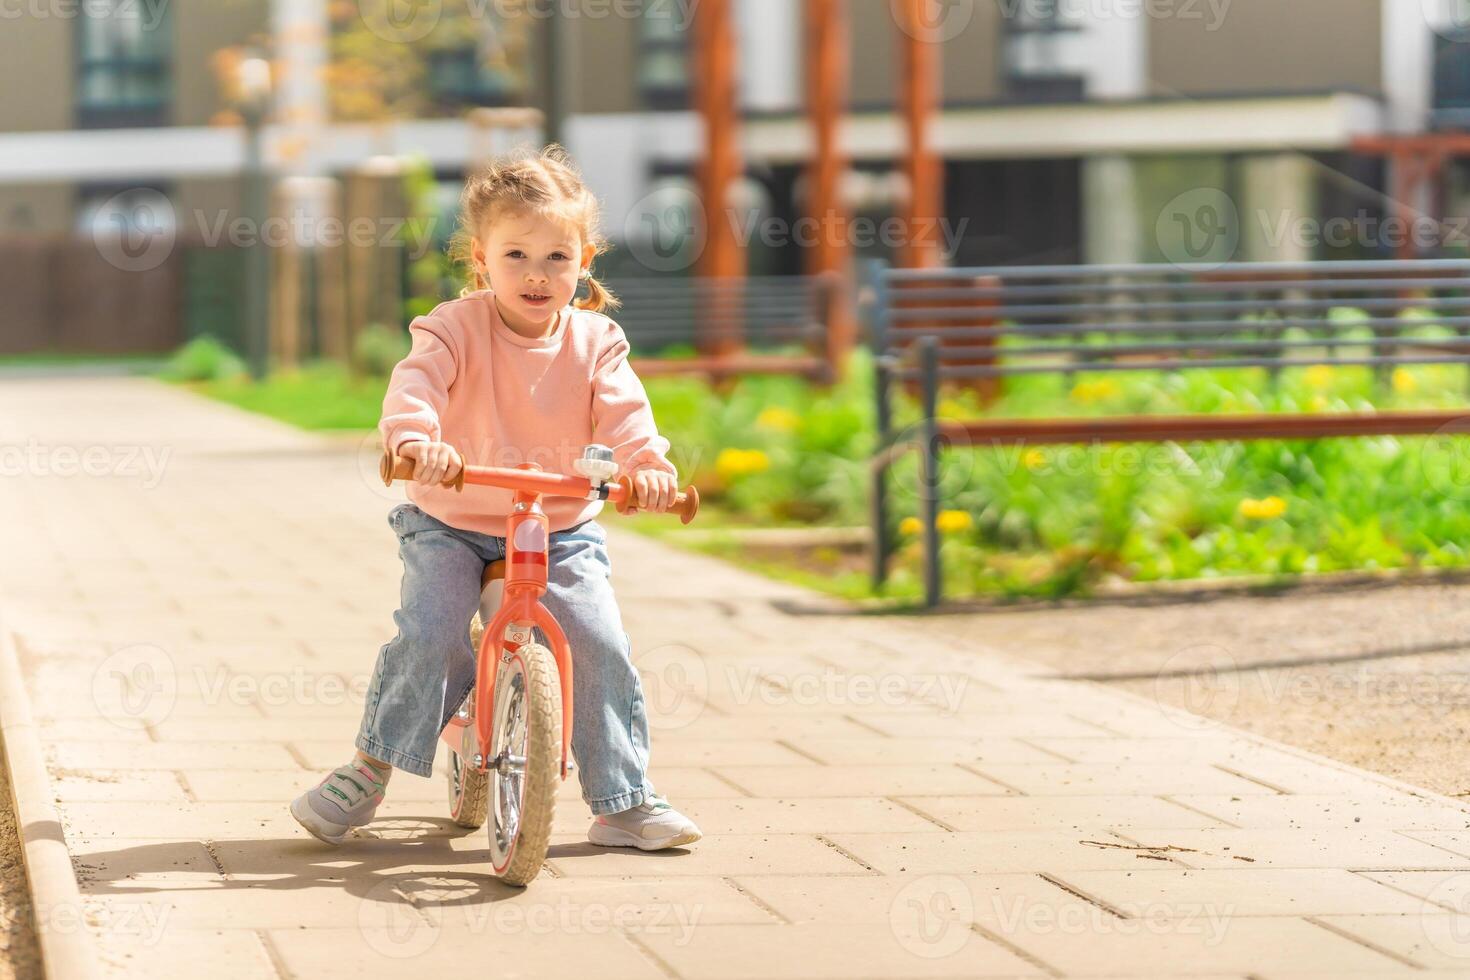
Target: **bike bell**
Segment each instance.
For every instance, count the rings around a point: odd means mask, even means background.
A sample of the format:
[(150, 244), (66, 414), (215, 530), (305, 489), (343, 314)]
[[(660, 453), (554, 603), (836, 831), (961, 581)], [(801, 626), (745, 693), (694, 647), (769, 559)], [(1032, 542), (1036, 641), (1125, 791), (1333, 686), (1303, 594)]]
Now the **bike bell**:
[(574, 462), (574, 467), (579, 474), (587, 478), (596, 486), (600, 486), (617, 477), (619, 468), (614, 459), (612, 448), (599, 444), (593, 444), (586, 447), (581, 458)]

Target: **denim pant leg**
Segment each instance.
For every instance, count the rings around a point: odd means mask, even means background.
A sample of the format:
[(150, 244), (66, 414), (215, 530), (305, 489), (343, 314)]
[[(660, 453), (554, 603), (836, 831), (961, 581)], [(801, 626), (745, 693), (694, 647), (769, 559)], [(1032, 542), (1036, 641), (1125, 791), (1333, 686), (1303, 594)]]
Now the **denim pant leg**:
[(368, 690), (356, 746), (369, 755), (420, 776), (430, 776), (441, 731), (466, 690), (473, 684), (475, 660), (469, 633), (470, 621), (479, 603), (481, 580), (488, 558), (468, 538), (408, 503), (395, 508), (388, 518), (400, 541), (399, 553), (404, 565), (400, 608), (394, 615), (398, 635), (381, 648)]
[(594, 815), (615, 813), (637, 805), (655, 790), (646, 777), (649, 755), (648, 723), (639, 675), (631, 661), (631, 648), (609, 579), (611, 568), (604, 529), (594, 519), (549, 536), (548, 589), (542, 601), (565, 631), (572, 654), (574, 711), (572, 745), (584, 798)]

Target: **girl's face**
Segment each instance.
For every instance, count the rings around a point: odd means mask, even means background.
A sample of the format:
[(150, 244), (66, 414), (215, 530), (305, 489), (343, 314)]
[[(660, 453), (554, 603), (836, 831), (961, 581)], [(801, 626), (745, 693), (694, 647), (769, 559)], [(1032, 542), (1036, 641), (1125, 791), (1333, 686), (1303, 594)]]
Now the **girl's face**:
[(472, 260), (482, 270), (494, 294), (503, 320), (518, 332), (534, 336), (545, 334), (558, 312), (573, 300), (582, 271), (590, 267), (596, 247), (583, 244), (579, 230), (543, 215), (508, 213), (489, 223), (472, 243)]

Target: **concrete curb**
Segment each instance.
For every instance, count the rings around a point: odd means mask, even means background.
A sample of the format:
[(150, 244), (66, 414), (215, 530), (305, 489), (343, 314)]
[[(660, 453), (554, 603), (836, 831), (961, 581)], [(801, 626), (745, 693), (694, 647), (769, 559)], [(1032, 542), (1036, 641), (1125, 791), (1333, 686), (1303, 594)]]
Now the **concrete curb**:
[(100, 975), (95, 939), (86, 923), (83, 902), (64, 835), (24, 683), (12, 633), (0, 625), (0, 746), (8, 769), (33, 911), (33, 919), (45, 975), (56, 980), (90, 980)]

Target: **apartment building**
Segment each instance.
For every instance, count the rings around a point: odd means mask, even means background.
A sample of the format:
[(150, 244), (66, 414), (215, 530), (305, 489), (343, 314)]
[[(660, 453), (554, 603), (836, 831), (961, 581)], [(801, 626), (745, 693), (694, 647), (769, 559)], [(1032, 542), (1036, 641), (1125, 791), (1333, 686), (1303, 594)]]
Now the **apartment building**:
[[(956, 263), (1166, 260), (1189, 248), (1171, 232), (1170, 208), (1204, 215), (1233, 208), (1239, 231), (1232, 258), (1287, 258), (1388, 254), (1361, 226), (1344, 241), (1321, 242), (1293, 233), (1293, 220), (1384, 214), (1386, 163), (1353, 151), (1358, 136), (1452, 128), (1470, 113), (1470, 49), (1462, 0), (953, 0), (933, 5), (943, 46), (943, 108), (934, 133), (945, 162), (947, 212)], [(626, 245), (680, 224), (701, 146), (701, 123), (690, 110), (689, 0), (566, 0), (538, 5), (561, 13), (530, 25), (537, 37), (552, 29), (559, 58), (554, 78), (533, 63), (548, 45), (531, 42), (525, 70), (500, 74), (482, 65), (475, 43), (436, 52), (426, 79), (431, 91), (422, 116), (377, 125), (332, 120), (325, 63), (328, 0), (31, 0), (8, 8), (0, 35), (0, 234), (85, 229), (102, 206), (125, 209), (129, 193), (143, 189), (167, 196), (180, 215), (238, 208), (245, 149), (238, 126), (218, 125), (226, 107), (209, 64), (213, 51), (269, 35), (280, 39), (276, 122), (268, 129), (267, 152), (280, 175), (338, 175), (379, 154), (417, 153), (431, 160), (450, 211), (459, 181), (483, 148), (462, 115), (468, 105), (554, 104), (563, 116), (563, 136), (606, 201), (608, 232)], [(811, 140), (803, 118), (802, 5), (794, 0), (737, 0), (748, 212), (753, 271), (797, 271), (802, 251), (778, 230), (802, 214), (802, 168)], [(890, 0), (850, 0), (851, 110), (842, 139), (851, 162), (850, 203), (860, 214), (881, 218), (904, 190), (893, 174), (905, 147), (894, 107), (899, 89), (898, 44)], [(503, 2), (478, 3), (490, 36), (506, 29)], [(883, 255), (884, 243), (858, 240), (859, 255)], [(1461, 184), (1452, 181), (1446, 207), (1457, 207)], [(626, 262), (647, 252), (622, 249)]]

